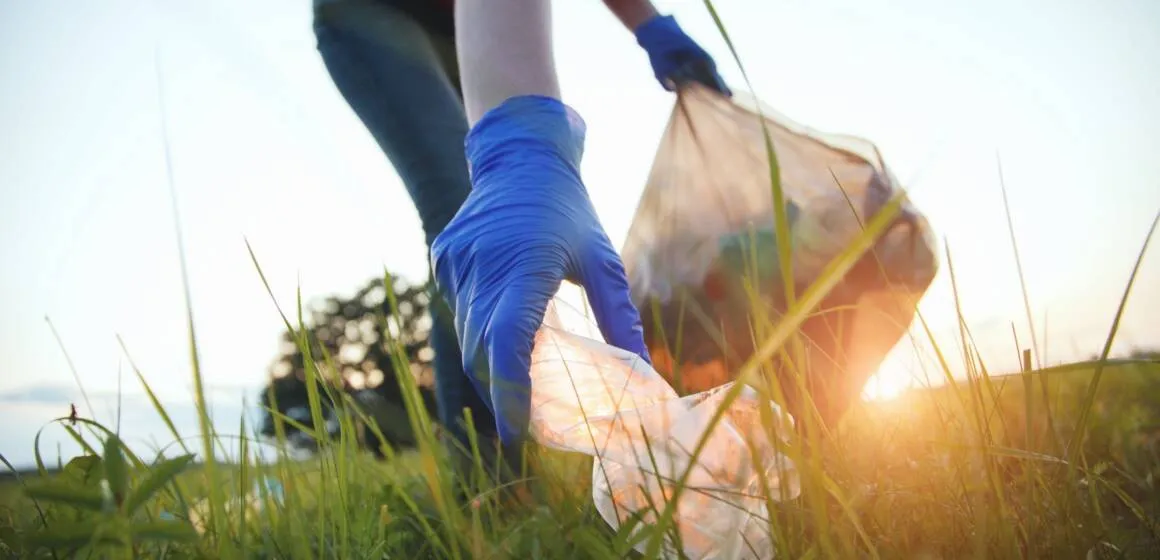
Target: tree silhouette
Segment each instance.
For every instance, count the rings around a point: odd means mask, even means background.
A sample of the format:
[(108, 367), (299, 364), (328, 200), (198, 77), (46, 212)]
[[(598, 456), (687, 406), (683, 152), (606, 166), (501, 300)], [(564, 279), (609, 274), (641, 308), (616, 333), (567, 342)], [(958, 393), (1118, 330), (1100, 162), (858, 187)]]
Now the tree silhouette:
[[(405, 374), (415, 378), (426, 413), (433, 418), (436, 412), (431, 361), (434, 353), (428, 343), (431, 321), (427, 311), (430, 300), (429, 285), (410, 286), (391, 276), (398, 313), (392, 314), (383, 278), (372, 279), (348, 298), (332, 296), (303, 310), (303, 320), (310, 345), (310, 356), (315, 363), (326, 434), (333, 439), (339, 432), (338, 411), (329, 393), (350, 395), (358, 406), (374, 421), (388, 443), (395, 447), (414, 446), (414, 432), (406, 412), (395, 354), (400, 346), (405, 357)], [(275, 436), (275, 417), (268, 412), (272, 409), (317, 433), (310, 413), (306, 369), (307, 359), (292, 333), (282, 334), (280, 351), (269, 370), (270, 380), (261, 397), (263, 417), (260, 433), (267, 438)], [(315, 451), (319, 443), (288, 421), (284, 423), (287, 442), (298, 451)], [(362, 445), (381, 456), (378, 438), (369, 427), (360, 423), (358, 435)]]

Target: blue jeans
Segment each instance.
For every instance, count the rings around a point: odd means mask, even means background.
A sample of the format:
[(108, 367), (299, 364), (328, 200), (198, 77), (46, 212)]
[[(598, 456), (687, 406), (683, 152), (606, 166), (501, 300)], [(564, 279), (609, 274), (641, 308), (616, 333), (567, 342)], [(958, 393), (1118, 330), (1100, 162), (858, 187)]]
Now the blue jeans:
[[(372, 0), (333, 0), (315, 6), (314, 30), (322, 59), (339, 91), (372, 134), (393, 165), (409, 193), (420, 217), (428, 247), (460, 208), (471, 188), (464, 149), (468, 126), (458, 85), (458, 71), (453, 38), (431, 33), (407, 15)], [(440, 422), (453, 441), (467, 447), (467, 432), (462, 422), (464, 408), (470, 409), (478, 434), (494, 439), (495, 419), (465, 374), (454, 329), (454, 318), (442, 297), (432, 294), (430, 340), (434, 354), (435, 392)]]

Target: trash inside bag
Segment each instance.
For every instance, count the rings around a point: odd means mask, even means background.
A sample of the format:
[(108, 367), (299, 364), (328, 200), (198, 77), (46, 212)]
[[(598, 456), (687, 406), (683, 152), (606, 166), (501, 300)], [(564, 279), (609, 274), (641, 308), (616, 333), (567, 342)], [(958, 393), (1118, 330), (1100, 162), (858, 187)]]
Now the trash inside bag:
[[(678, 480), (690, 470), (673, 515), (680, 538), (680, 552), (667, 534), (662, 550), (668, 558), (770, 558), (773, 550), (764, 495), (776, 500), (792, 499), (801, 494), (793, 464), (780, 450), (779, 435), (788, 433), (793, 421), (772, 402), (764, 399), (768, 411), (762, 423), (761, 400), (753, 389), (746, 386), (712, 430), (695, 462), (691, 457), (731, 385), (683, 398), (639, 356), (604, 343), (598, 330), (575, 309), (558, 298), (550, 304), (544, 324), (536, 336), (531, 369), (531, 434), (540, 444), (561, 450), (583, 453), (595, 457), (592, 471), (593, 499), (600, 516), (615, 529), (635, 515), (646, 525), (654, 525), (673, 495)], [(648, 546), (647, 540), (636, 547), (642, 554)]]
[[(738, 369), (754, 352), (753, 324), (755, 301), (773, 324), (787, 306), (776, 235), (770, 161), (762, 125), (772, 141), (785, 203), (794, 294), (802, 294), (900, 189), (874, 144), (858, 138), (827, 134), (808, 129), (740, 93), (729, 99), (694, 83), (680, 90), (622, 251), (634, 301), (642, 314), (647, 346), (658, 370), (682, 394), (701, 392), (731, 381)], [(907, 201), (886, 232), (843, 278), (800, 329), (806, 352), (796, 370), (805, 372), (808, 390), (825, 424), (833, 424), (860, 394), (866, 381), (910, 327), (918, 303), (938, 269), (932, 232), (924, 216)], [(790, 377), (791, 365), (779, 362), (775, 368), (791, 414), (800, 419), (801, 400)]]

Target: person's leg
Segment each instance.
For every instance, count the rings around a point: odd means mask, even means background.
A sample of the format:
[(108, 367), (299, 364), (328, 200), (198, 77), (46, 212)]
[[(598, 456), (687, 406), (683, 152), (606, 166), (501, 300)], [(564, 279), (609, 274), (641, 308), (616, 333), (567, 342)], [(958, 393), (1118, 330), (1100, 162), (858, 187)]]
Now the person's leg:
[(321, 5), (316, 10), (314, 28), (323, 61), (337, 88), (389, 158), (413, 200), (429, 244), (451, 219), (471, 188), (462, 146), (468, 126), (460, 97), (436, 45), (440, 38), (432, 36), (407, 15), (383, 5), (363, 0), (344, 0)]
[[(388, 156), (412, 198), (420, 218), (428, 246), (452, 218), (470, 192), (470, 184), (463, 146), (468, 126), (460, 98), (453, 80), (455, 61), (447, 55), (453, 52), (449, 38), (443, 46), (409, 17), (387, 7), (369, 2), (337, 1), (317, 7), (314, 26), (322, 58), (336, 86)], [(494, 431), (494, 418), (464, 373), (452, 315), (442, 298), (434, 295), (430, 306), (433, 323), (430, 339), (434, 354), (435, 385), (440, 422), (455, 442), (466, 446), (468, 434), (461, 423), (463, 408), (470, 408), (475, 425), (484, 435)]]

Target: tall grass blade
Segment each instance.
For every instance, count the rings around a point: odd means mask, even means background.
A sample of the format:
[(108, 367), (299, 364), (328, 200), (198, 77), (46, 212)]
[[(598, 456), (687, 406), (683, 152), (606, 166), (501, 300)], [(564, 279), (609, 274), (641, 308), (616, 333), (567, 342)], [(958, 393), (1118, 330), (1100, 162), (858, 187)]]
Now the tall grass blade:
[(1160, 222), (1160, 211), (1154, 218), (1147, 235), (1138, 254), (1131, 274), (1125, 287), (1117, 310), (1100, 356), (1100, 361), (1096, 364), (1094, 372), (1087, 388), (1071, 438), (1067, 446), (1067, 453), (1070, 459), (1074, 462), (1081, 452), (1083, 442), (1087, 429), (1087, 421), (1094, 403), (1099, 385), (1105, 368), (1105, 362), (1109, 355), (1130, 295), (1133, 286), (1138, 274), (1148, 247)]
[(192, 453), (184, 441), (183, 437), (177, 429), (175, 424), (165, 408), (160, 401), (129, 353), (124, 341), (120, 335), (116, 335), (116, 339), (129, 363), (151, 403), (154, 409), (158, 414), (175, 440), (182, 448), (186, 454)]
[[(1007, 194), (1007, 190), (1000, 157), (996, 154), (997, 169), (1008, 229), (1019, 278), (1026, 317), (1031, 338), (1031, 348), (1034, 355), (1037, 369), (1042, 369), (1044, 366), (1039, 348), (1039, 340), (1037, 336), (1021, 259), (1015, 234), (1012, 215)], [(1057, 445), (1062, 449), (1064, 444), (1049, 408), (1047, 418), (1048, 428)], [(1042, 374), (1039, 378), (1041, 386), (1041, 392), (1045, 403), (1050, 402), (1046, 379)]]
[[(183, 231), (173, 168), (166, 114), (165, 95), (160, 46), (154, 45), (154, 64), (159, 110), (159, 121), (167, 182), (170, 196), (187, 322), (188, 342), (195, 394), (195, 401), (203, 448), (205, 473), (210, 482), (210, 497), (211, 523), (215, 534), (220, 537), (225, 534), (224, 498), (218, 478), (218, 467), (215, 454), (213, 433), (214, 429), (208, 414), (208, 407), (199, 357)], [(218, 538), (218, 553), (226, 557), (225, 539)]]
[(95, 411), (84, 387), (76, 367), (55, 326), (49, 317), (45, 315), (44, 319), (51, 331), (55, 340), (65, 359), (69, 369), (73, 377), (89, 411), (90, 418), (96, 418)]
[[(285, 425), (290, 424), (317, 441), (322, 436), (316, 433), (310, 428), (296, 422), (280, 412), (274, 385), (269, 383), (266, 393), (270, 404), (263, 409), (271, 416), (280, 460), (277, 463), (279, 475), (287, 483), (286, 508), (291, 511), (298, 511), (304, 506), (298, 493), (294, 491), (296, 478), (290, 467), (292, 463), (288, 451), (289, 446)], [(247, 240), (246, 245), (253, 264), (277, 312), (282, 319), (288, 333), (301, 352), (302, 344), (300, 335), (293, 327), (276, 299), (263, 271), (251, 246)], [(296, 552), (295, 556), (310, 554), (310, 547), (308, 530), (301, 516), (289, 515), (289, 534)]]
[(1035, 327), (1035, 322), (1032, 312), (1023, 269), (1014, 228), (1012, 215), (1007, 194), (1007, 190), (1000, 156), (996, 154), (997, 169), (1008, 228), (1021, 288), (1027, 321), (1031, 339), (1031, 347), (1035, 356), (1037, 369), (1043, 367), (1039, 345)]
[[(775, 225), (775, 235), (782, 274), (782, 282), (788, 304), (792, 305), (795, 299), (792, 270), (791, 245), (784, 193), (781, 183), (780, 168), (766, 121), (758, 103), (756, 108), (763, 134), (769, 165), (769, 173), (771, 192), (773, 196), (773, 205)], [(734, 60), (738, 67), (748, 88), (756, 95), (754, 88), (738, 52), (711, 0), (704, 0), (704, 4), (723, 39), (726, 43)]]

